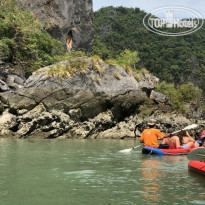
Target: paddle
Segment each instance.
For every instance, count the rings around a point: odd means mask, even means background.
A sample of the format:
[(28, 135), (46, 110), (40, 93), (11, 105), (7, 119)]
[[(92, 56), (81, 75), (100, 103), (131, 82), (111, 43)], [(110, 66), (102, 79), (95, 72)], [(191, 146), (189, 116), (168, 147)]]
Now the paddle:
[(137, 146), (136, 146), (132, 148), (126, 149), (125, 149), (118, 152), (124, 153), (128, 153), (137, 148), (142, 146), (143, 145), (139, 145)]
[(194, 124), (190, 125), (180, 130), (176, 131), (170, 134), (173, 134), (171, 135), (176, 134), (182, 131), (185, 131), (197, 128), (199, 126), (197, 124)]
[(205, 148), (199, 147), (201, 148), (197, 148), (188, 153), (187, 159), (188, 158), (189, 160), (200, 161), (205, 161)]

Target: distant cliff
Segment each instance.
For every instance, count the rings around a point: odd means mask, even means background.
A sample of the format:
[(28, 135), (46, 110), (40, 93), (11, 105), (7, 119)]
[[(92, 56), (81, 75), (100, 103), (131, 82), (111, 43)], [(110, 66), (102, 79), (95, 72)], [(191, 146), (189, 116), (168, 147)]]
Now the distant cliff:
[(205, 40), (204, 42), (205, 24), (196, 32), (190, 35), (175, 37), (165, 37), (148, 31), (143, 24), (143, 19), (146, 13), (138, 8), (110, 7), (105, 7), (95, 12), (94, 17), (95, 40), (93, 48), (93, 53), (98, 54), (101, 58), (106, 59), (114, 58), (126, 48), (134, 51), (138, 51), (141, 60), (138, 66), (140, 67), (144, 67), (160, 79), (160, 81), (173, 82), (177, 84), (181, 84), (189, 82), (192, 82), (203, 90), (205, 95), (205, 85), (204, 81), (205, 77), (205, 68), (204, 64), (205, 60)]
[(82, 1), (76, 0), (34, 0), (36, 1), (30, 0), (16, 0), (21, 2), (24, 7), (30, 10), (33, 15), (41, 21), (45, 23), (45, 27), (48, 33), (53, 37), (65, 43), (67, 33), (71, 28), (75, 27), (76, 29), (73, 36), (73, 48), (80, 48), (90, 52), (93, 40), (93, 26), (92, 28), (93, 19), (92, 0), (86, 0)]

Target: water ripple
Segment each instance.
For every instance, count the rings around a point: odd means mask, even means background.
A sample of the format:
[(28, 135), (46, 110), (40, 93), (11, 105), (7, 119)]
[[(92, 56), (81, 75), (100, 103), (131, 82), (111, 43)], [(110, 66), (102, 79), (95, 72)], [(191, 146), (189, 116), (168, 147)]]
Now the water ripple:
[(82, 170), (80, 171), (74, 171), (64, 172), (64, 174), (69, 175), (82, 175), (93, 174), (97, 172), (94, 170)]

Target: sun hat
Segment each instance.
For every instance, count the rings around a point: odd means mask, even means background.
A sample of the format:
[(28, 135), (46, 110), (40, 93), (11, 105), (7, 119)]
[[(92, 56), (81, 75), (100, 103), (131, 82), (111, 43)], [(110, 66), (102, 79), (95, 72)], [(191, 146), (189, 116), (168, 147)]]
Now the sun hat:
[(156, 121), (154, 119), (150, 119), (148, 123), (147, 124), (152, 126), (156, 124)]
[(172, 128), (170, 128), (166, 131), (169, 133), (173, 133), (174, 131), (174, 129)]

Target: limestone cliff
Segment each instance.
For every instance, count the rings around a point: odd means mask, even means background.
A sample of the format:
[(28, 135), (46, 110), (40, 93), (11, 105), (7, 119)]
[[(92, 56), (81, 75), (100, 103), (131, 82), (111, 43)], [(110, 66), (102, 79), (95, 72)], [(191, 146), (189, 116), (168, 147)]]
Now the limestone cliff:
[(34, 16), (44, 23), (46, 29), (50, 35), (57, 39), (62, 41), (65, 44), (67, 34), (70, 29), (74, 27), (76, 28), (73, 35), (73, 48), (80, 48), (90, 52), (93, 40), (93, 29), (92, 25), (93, 19), (92, 0), (85, 0), (81, 1), (77, 0), (34, 0), (36, 1), (30, 0), (18, 0), (25, 8), (29, 9)]

